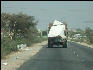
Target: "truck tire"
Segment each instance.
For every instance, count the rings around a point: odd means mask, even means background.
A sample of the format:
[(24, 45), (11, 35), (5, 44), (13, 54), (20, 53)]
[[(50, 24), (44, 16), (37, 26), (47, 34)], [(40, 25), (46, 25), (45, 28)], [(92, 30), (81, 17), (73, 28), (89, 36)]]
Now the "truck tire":
[(48, 43), (48, 48), (52, 48), (54, 46), (52, 44)]
[(66, 41), (63, 45), (63, 48), (67, 48), (67, 43)]
[(48, 48), (52, 47), (51, 46), (49, 42), (48, 43)]
[(48, 48), (52, 48), (53, 46), (50, 42), (50, 40), (48, 40)]

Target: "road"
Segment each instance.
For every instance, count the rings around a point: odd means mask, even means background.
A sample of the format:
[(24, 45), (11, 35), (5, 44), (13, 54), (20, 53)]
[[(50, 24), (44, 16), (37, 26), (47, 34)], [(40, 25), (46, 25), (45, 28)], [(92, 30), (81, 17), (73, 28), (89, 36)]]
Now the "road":
[(47, 48), (47, 45), (42, 48), (39, 53), (38, 53), (29, 60), (23, 64), (20, 68), (17, 69), (20, 70), (93, 70), (93, 49), (82, 45), (80, 45), (76, 43), (68, 42), (68, 48), (59, 48), (61, 47), (57, 48), (58, 47), (51, 48)]

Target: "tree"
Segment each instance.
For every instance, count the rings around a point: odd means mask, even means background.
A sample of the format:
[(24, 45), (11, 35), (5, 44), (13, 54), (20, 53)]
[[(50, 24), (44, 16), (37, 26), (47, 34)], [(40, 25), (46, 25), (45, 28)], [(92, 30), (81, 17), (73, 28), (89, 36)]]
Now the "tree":
[(42, 30), (42, 35), (45, 36), (47, 36), (47, 30), (43, 31)]
[(25, 14), (20, 13), (18, 14), (14, 14), (12, 15), (10, 21), (11, 19), (10, 26), (10, 30), (13, 34), (14, 32), (13, 38), (15, 38), (17, 36), (23, 37), (27, 38), (27, 34), (29, 33), (29, 30), (32, 34), (35, 30), (35, 28), (37, 21), (36, 22), (34, 16), (29, 16)]
[[(28, 35), (35, 36), (35, 33), (37, 33), (36, 24), (37, 26), (38, 21), (36, 21), (34, 16), (29, 16), (25, 14), (22, 13), (14, 14), (9, 15), (11, 14), (2, 13), (1, 20), (2, 20), (1, 23), (2, 29), (6, 30), (5, 31), (9, 32), (9, 34), (12, 34), (12, 38), (15, 39), (18, 37), (28, 38), (29, 40), (28, 36), (29, 37)], [(7, 27), (8, 29), (5, 28)], [(6, 25), (7, 25), (8, 26), (6, 26)], [(9, 31), (7, 31), (7, 30), (8, 30)]]
[(91, 43), (93, 43), (93, 30), (88, 27), (87, 27), (85, 31), (86, 36), (88, 41)]
[(9, 26), (10, 22), (9, 18), (10, 20), (11, 15), (7, 13), (2, 13), (1, 16), (1, 32), (2, 36), (1, 34), (2, 37), (7, 36), (11, 37), (10, 36), (10, 27)]

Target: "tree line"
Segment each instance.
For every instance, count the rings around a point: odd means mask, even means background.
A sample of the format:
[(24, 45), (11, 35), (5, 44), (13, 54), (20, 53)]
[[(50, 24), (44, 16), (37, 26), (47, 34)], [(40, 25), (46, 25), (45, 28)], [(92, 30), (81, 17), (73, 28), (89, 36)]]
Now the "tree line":
[(81, 39), (76, 40), (80, 42), (85, 42), (89, 44), (93, 44), (93, 29), (92, 29), (88, 27), (87, 27), (83, 30), (78, 28), (78, 29), (75, 30), (77, 31), (70, 30), (69, 33), (69, 37), (72, 38), (74, 38), (72, 37), (76, 34), (81, 34), (82, 38), (81, 36)]

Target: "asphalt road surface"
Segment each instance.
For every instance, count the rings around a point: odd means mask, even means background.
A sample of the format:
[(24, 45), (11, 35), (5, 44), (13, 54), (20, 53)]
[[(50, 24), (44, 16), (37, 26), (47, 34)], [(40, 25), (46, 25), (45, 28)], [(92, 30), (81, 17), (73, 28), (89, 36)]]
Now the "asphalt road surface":
[(62, 48), (58, 47), (57, 49), (57, 47), (51, 48), (47, 48), (47, 45), (42, 48), (39, 53), (38, 53), (29, 60), (23, 64), (20, 68), (17, 69), (20, 70), (93, 70), (93, 49), (85, 46), (74, 43), (68, 42), (68, 48)]

